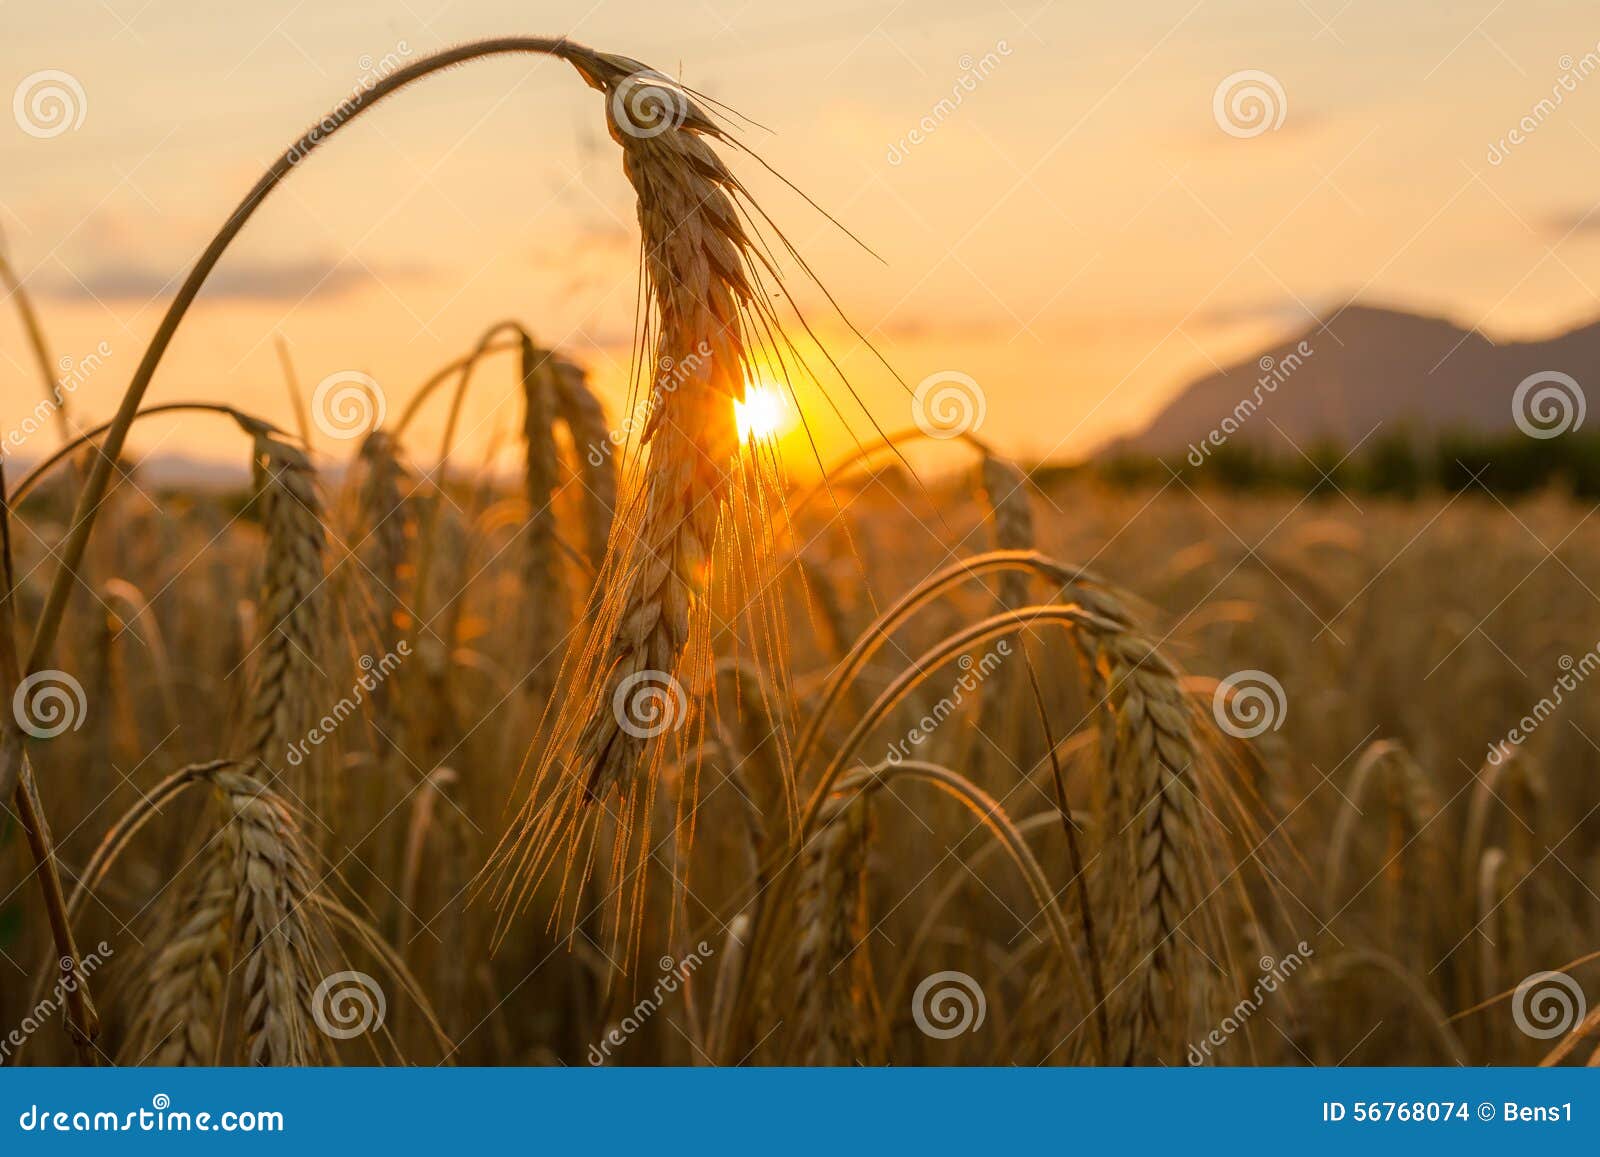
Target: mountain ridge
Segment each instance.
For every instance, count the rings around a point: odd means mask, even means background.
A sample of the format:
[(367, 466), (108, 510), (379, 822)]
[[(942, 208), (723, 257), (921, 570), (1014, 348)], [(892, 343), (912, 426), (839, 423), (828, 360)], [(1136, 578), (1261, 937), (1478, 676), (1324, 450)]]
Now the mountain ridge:
[(1578, 381), (1579, 389), (1600, 363), (1600, 318), (1543, 338), (1493, 341), (1446, 318), (1395, 307), (1353, 302), (1321, 320), (1218, 371), (1190, 381), (1140, 431), (1109, 443), (1100, 453), (1186, 454), (1203, 459), (1209, 446), (1235, 440), (1257, 449), (1292, 454), (1321, 441), (1351, 448), (1380, 430), (1405, 429), (1427, 437), (1453, 431), (1498, 432), (1516, 429), (1516, 388), (1533, 374), (1562, 373)]

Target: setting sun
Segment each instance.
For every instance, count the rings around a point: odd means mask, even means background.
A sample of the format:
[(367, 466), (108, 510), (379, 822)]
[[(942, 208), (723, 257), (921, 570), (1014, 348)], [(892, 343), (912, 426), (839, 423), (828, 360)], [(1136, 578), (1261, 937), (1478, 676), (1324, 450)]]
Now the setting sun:
[(748, 387), (743, 401), (735, 401), (734, 405), (739, 439), (742, 443), (752, 438), (763, 439), (773, 438), (787, 429), (793, 417), (782, 385), (762, 382)]

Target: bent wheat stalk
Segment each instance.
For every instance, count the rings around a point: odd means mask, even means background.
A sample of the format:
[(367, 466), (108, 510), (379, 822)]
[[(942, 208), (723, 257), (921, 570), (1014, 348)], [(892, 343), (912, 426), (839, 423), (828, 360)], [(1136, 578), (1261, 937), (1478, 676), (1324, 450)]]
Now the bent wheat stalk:
[(116, 462), (154, 374), (199, 292), (235, 238), (269, 196), (303, 160), (356, 118), (394, 93), (434, 73), (488, 56), (526, 53), (553, 56), (576, 63), (579, 58), (597, 60), (601, 55), (559, 37), (502, 37), (455, 46), (401, 68), (345, 100), (287, 147), (250, 189), (206, 247), (182, 283), (144, 353), (81, 488), (70, 524), (73, 528), (58, 553), (58, 564), (34, 633), (26, 670), (31, 674), (45, 667), (53, 650), (71, 592)]

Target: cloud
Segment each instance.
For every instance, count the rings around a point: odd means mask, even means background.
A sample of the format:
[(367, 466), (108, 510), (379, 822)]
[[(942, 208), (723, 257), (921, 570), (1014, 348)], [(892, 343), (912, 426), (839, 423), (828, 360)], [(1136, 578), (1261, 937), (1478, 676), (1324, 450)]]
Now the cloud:
[[(373, 265), (357, 261), (316, 258), (287, 262), (253, 262), (224, 259), (200, 292), (202, 301), (275, 302), (342, 297), (373, 284), (430, 277), (435, 271), (428, 266), (408, 264)], [(138, 262), (116, 262), (64, 273), (42, 280), (40, 294), (63, 300), (146, 301), (171, 297), (175, 293), (188, 269), (160, 269)]]
[(1322, 317), (1337, 311), (1337, 306), (1329, 308), (1320, 303), (1313, 307), (1316, 316), (1308, 315), (1306, 306), (1292, 298), (1285, 297), (1244, 301), (1203, 310), (1195, 315), (1195, 320), (1200, 326), (1223, 328), (1240, 325), (1251, 325), (1266, 322), (1285, 327), (1300, 326), (1316, 322)]

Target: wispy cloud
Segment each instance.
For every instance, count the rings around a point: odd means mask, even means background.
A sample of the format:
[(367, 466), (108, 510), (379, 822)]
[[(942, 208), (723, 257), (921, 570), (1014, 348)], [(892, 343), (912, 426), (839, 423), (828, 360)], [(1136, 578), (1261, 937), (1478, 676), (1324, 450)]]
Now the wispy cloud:
[[(342, 297), (383, 282), (425, 279), (437, 272), (429, 266), (400, 263), (370, 264), (321, 258), (284, 262), (225, 261), (206, 283), (201, 299), (246, 302), (273, 302)], [(63, 300), (148, 301), (169, 297), (176, 292), (185, 271), (154, 267), (139, 261), (106, 263), (86, 269), (66, 270), (39, 280), (38, 291), (41, 295)]]

